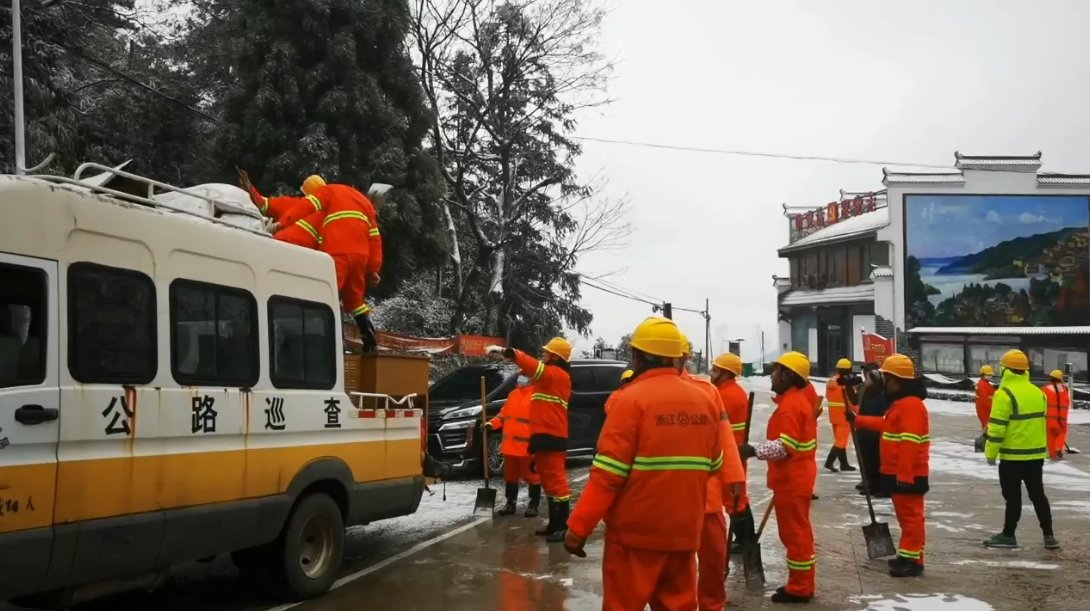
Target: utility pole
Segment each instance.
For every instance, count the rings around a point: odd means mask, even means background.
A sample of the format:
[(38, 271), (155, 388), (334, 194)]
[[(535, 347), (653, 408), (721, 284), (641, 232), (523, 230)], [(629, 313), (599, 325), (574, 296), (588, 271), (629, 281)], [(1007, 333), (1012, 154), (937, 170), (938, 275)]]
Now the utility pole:
[(15, 174), (20, 175), (24, 174), (26, 169), (25, 152), (25, 139), (23, 85), (22, 64), (21, 19), (21, 13), (20, 0), (11, 0), (12, 20), (12, 41), (14, 110), (15, 166)]
[(706, 325), (705, 338), (705, 352), (704, 356), (705, 360), (705, 371), (710, 371), (712, 359), (710, 349), (710, 306), (709, 299), (707, 297), (705, 303), (705, 309), (703, 313)]
[(764, 370), (765, 346), (765, 336), (763, 326), (760, 330), (760, 349), (761, 351), (759, 359), (762, 375)]

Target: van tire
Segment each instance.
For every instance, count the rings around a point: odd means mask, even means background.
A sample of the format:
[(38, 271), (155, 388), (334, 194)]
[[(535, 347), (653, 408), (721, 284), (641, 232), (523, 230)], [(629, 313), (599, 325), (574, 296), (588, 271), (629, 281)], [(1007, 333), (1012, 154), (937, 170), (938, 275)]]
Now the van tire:
[(344, 520), (338, 505), (331, 497), (323, 493), (314, 493), (304, 497), (297, 502), (280, 537), (273, 545), (273, 554), (270, 558), (270, 580), (285, 598), (293, 600), (304, 600), (317, 597), (327, 592), (339, 574), (343, 561), (345, 531)]

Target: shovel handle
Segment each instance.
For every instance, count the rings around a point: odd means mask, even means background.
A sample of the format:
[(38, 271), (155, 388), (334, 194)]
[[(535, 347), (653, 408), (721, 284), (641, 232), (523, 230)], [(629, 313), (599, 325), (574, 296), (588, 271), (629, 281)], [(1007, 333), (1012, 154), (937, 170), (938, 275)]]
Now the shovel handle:
[(751, 391), (748, 396), (747, 416), (744, 428), (744, 442), (748, 445), (754, 403), (755, 397), (755, 393)]
[(870, 491), (870, 485), (865, 466), (862, 461), (858, 446), (856, 428), (853, 422), (849, 424), (852, 439), (853, 449), (858, 463), (863, 486), (863, 490), (867, 505), (870, 519), (872, 525), (877, 523), (876, 516), (873, 507)]
[(482, 403), (481, 410), (482, 451), (482, 461), (485, 486), (488, 489), (490, 477), (488, 461), (489, 454), (487, 422), (487, 399), (486, 380), (485, 376), (481, 376), (480, 380), (481, 396)]
[(760, 538), (774, 506), (774, 497), (770, 499), (763, 516), (758, 529), (755, 535), (754, 542), (756, 543)]

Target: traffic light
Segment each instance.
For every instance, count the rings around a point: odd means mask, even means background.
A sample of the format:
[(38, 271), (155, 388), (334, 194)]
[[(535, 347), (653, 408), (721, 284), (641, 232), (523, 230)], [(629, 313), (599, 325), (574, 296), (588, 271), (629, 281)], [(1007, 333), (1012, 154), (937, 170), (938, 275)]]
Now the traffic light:
[(668, 319), (672, 319), (672, 304), (668, 302), (663, 304), (663, 316)]

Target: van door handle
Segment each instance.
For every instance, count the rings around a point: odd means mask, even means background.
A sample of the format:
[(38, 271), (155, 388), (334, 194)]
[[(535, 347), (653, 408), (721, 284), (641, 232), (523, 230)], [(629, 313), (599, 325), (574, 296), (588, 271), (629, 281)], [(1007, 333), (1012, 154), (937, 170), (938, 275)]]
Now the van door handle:
[(40, 424), (44, 422), (56, 420), (60, 411), (56, 408), (44, 408), (40, 405), (25, 405), (15, 409), (15, 420), (20, 423), (26, 425), (33, 425)]

